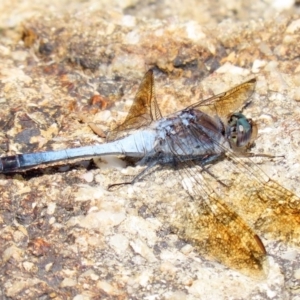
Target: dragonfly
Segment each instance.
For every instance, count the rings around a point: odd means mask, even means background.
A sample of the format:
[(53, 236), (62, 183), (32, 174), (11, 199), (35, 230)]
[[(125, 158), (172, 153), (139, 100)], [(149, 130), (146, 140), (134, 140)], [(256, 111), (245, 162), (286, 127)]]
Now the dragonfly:
[[(0, 173), (14, 173), (47, 164), (72, 159), (112, 155), (121, 155), (135, 158), (138, 165), (146, 167), (128, 183), (134, 184), (146, 177), (149, 171), (158, 166), (168, 166), (177, 169), (181, 176), (183, 185), (190, 197), (183, 203), (174, 199), (174, 204), (170, 211), (159, 213), (167, 221), (180, 238), (193, 245), (199, 254), (221, 263), (226, 266), (252, 276), (264, 276), (267, 266), (267, 252), (260, 236), (299, 246), (300, 240), (300, 198), (268, 177), (252, 160), (248, 149), (257, 137), (257, 124), (242, 114), (243, 108), (249, 104), (255, 88), (256, 79), (253, 78), (227, 91), (198, 102), (163, 118), (155, 96), (154, 87), (154, 72), (150, 69), (144, 76), (125, 121), (111, 131), (108, 135), (106, 143), (89, 146), (53, 151), (30, 153), (0, 157)], [(232, 172), (221, 179), (213, 168), (222, 162), (226, 162), (227, 169)]]

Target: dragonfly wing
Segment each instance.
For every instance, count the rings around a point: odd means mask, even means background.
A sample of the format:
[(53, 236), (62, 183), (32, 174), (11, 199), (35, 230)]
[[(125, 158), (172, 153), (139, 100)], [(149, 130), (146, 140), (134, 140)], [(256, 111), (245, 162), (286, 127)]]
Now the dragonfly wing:
[(240, 111), (247, 105), (248, 101), (253, 93), (255, 88), (256, 80), (257, 79), (253, 78), (227, 91), (198, 102), (188, 107), (187, 109), (192, 108), (197, 108), (204, 112), (205, 112), (211, 115), (218, 115), (222, 119), (226, 118), (230, 115), (238, 111)]
[[(300, 198), (274, 181), (270, 179), (252, 159), (239, 153), (238, 155), (228, 148), (220, 144), (213, 133), (209, 137), (210, 144), (202, 138), (197, 136), (193, 131), (193, 126), (190, 125), (188, 135), (199, 140), (199, 146), (205, 149), (209, 156), (210, 145), (213, 143), (216, 151), (223, 152), (226, 158), (216, 164), (210, 165), (208, 171), (201, 171), (203, 175), (207, 175), (205, 181), (199, 179), (198, 189), (198, 193), (202, 195), (209, 195), (216, 191), (218, 195), (223, 195), (212, 198), (217, 200), (221, 198), (225, 203), (230, 205), (233, 209), (244, 220), (261, 236), (263, 236), (292, 245), (300, 246)], [(213, 187), (212, 177), (215, 177), (215, 183), (219, 182), (226, 183), (226, 189), (219, 184)], [(183, 145), (180, 139), (176, 139), (177, 148), (184, 149), (185, 145)], [(197, 178), (198, 174), (194, 172), (190, 175)], [(195, 130), (196, 134), (199, 131)]]
[[(251, 158), (247, 157), (238, 156), (229, 149), (224, 149), (226, 158), (216, 164), (210, 165), (207, 170), (202, 168), (202, 174), (205, 180), (197, 179), (199, 183), (195, 187), (196, 195), (201, 194), (203, 199), (207, 195), (209, 203), (214, 207), (218, 207), (222, 200), (230, 209), (228, 215), (230, 216), (231, 209), (240, 216), (239, 225), (244, 220), (256, 232), (261, 236), (281, 242), (300, 247), (300, 198), (273, 180), (269, 178)], [(197, 172), (188, 171), (191, 177), (199, 178)], [(211, 197), (214, 192), (217, 196)], [(221, 150), (223, 145), (218, 145)]]
[(135, 97), (132, 105), (124, 122), (111, 131), (108, 136), (108, 141), (110, 141), (121, 138), (131, 130), (136, 129), (140, 129), (149, 125), (151, 122), (161, 118), (161, 113), (155, 98), (153, 71), (154, 70), (149, 70), (145, 75), (140, 85), (137, 93)]
[(182, 179), (183, 185), (191, 197), (190, 201), (177, 201), (174, 207), (173, 218), (171, 218), (171, 226), (176, 228), (176, 232), (180, 238), (192, 244), (200, 254), (207, 258), (215, 260), (231, 268), (253, 277), (259, 277), (261, 278), (265, 276), (266, 257), (266, 251), (260, 239), (250, 226), (229, 206), (215, 193), (208, 183), (207, 179), (201, 175), (206, 172), (201, 166), (196, 165), (193, 161), (184, 162), (185, 167), (181, 168), (179, 173)]
[(300, 198), (291, 192), (281, 186), (276, 182), (270, 179), (266, 184), (264, 189), (257, 196), (267, 203), (267, 208), (260, 216), (255, 225), (258, 231), (262, 231), (274, 239), (283, 241), (291, 245), (300, 246)]
[(239, 271), (245, 274), (256, 277), (260, 277), (264, 275), (264, 270), (266, 255), (265, 249), (259, 238), (251, 228), (232, 210), (222, 202), (220, 198), (216, 198), (215, 196), (211, 196), (207, 202), (202, 199), (193, 199), (203, 202), (190, 207), (189, 213), (185, 214), (185, 226), (180, 225), (176, 227), (179, 228), (178, 235), (185, 240), (193, 245), (200, 254), (213, 259), (231, 268)]
[[(202, 134), (196, 124), (190, 124), (186, 133), (189, 137), (188, 139), (177, 138), (178, 134), (167, 138), (168, 144), (175, 157), (176, 162), (179, 167), (179, 173), (182, 179), (183, 184), (188, 193), (191, 197), (192, 201), (177, 202), (174, 209), (174, 220), (170, 222), (172, 227), (175, 227), (178, 234), (181, 238), (194, 245), (199, 253), (209, 258), (212, 258), (229, 267), (240, 271), (246, 274), (258, 277), (264, 276), (264, 271), (266, 252), (264, 247), (259, 238), (250, 226), (228, 205), (223, 200), (215, 191), (212, 181), (218, 186), (217, 176), (212, 177), (210, 172), (203, 166), (205, 159), (212, 155), (214, 151), (221, 154), (225, 152), (223, 146), (218, 144), (212, 131), (212, 138)], [(177, 153), (181, 153), (190, 148), (189, 143), (194, 144), (193, 138), (198, 141), (198, 146), (205, 150), (206, 155), (203, 156), (203, 161), (199, 160), (199, 164), (191, 160), (182, 159)]]
[(228, 178), (231, 186), (227, 193), (226, 197), (236, 209), (236, 210), (260, 235), (277, 241), (281, 241), (291, 245), (300, 246), (300, 198), (290, 191), (286, 189), (276, 182), (268, 177), (261, 169), (248, 158), (244, 159), (234, 160), (234, 166), (235, 172), (234, 177)]

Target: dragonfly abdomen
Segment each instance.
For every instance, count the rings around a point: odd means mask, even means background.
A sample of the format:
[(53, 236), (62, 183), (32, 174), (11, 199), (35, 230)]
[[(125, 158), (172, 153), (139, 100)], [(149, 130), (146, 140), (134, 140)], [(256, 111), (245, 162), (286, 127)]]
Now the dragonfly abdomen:
[(154, 132), (150, 130), (143, 131), (138, 131), (122, 139), (110, 143), (100, 144), (82, 147), (54, 151), (40, 152), (24, 154), (19, 154), (12, 156), (0, 157), (0, 173), (7, 173), (21, 171), (43, 164), (47, 164), (61, 161), (71, 159), (84, 158), (109, 155), (120, 155), (136, 157), (143, 157), (145, 154), (153, 149), (154, 140), (156, 136)]

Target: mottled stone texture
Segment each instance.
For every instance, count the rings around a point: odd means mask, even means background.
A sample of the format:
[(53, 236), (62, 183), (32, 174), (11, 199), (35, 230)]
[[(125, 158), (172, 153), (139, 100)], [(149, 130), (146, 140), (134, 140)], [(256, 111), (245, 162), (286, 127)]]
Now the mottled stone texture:
[[(200, 1), (73, 1), (12, 1), (1, 3), (0, 21), (0, 151), (5, 155), (102, 143), (107, 130), (123, 119), (131, 104), (141, 79), (148, 68), (155, 67), (157, 100), (164, 115), (173, 112), (201, 99), (224, 91), (252, 77), (257, 77), (256, 94), (244, 113), (258, 121), (259, 133), (253, 152), (282, 156), (275, 158), (255, 158), (255, 162), (272, 178), (299, 195), (300, 93), (300, 27), (299, 4), (292, 1)], [(181, 240), (167, 225), (168, 221), (156, 216), (155, 207), (172, 207), (173, 201), (187, 197), (175, 173), (163, 170), (132, 186), (125, 186), (113, 191), (107, 191), (107, 184), (124, 180), (124, 176), (138, 174), (139, 167), (121, 168), (123, 161), (103, 162), (78, 161), (12, 175), (0, 175), (0, 299), (254, 299), (298, 299), (300, 278), (299, 249), (261, 235), (268, 252), (268, 268), (266, 278), (258, 280), (248, 277), (203, 257), (190, 245)], [(89, 124), (98, 126), (100, 136), (94, 134)]]

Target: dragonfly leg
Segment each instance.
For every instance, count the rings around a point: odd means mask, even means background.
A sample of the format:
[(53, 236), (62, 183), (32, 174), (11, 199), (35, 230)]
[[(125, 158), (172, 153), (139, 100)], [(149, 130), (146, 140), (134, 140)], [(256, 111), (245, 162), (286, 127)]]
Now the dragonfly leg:
[(113, 190), (111, 189), (119, 186), (133, 184), (138, 181), (152, 168), (159, 163), (158, 160), (154, 159), (152, 159), (152, 160), (144, 170), (143, 170), (139, 173), (130, 181), (126, 182), (116, 183), (108, 185), (108, 190)]
[(220, 153), (222, 154), (217, 154), (209, 156), (203, 159), (202, 157), (201, 161), (198, 161), (201, 168), (202, 168), (202, 172), (206, 172), (208, 174), (213, 178), (220, 184), (225, 187), (228, 187), (228, 185), (227, 185), (219, 179), (211, 172), (209, 170), (209, 164), (215, 163), (218, 160), (223, 158), (224, 157), (224, 153)]
[(209, 155), (209, 156), (203, 158), (203, 156), (200, 161), (199, 160), (201, 166), (204, 168), (204, 166), (208, 165), (209, 164), (215, 163), (216, 161), (224, 158), (224, 153), (220, 153), (220, 154)]
[(258, 154), (250, 152), (244, 152), (240, 154), (243, 157), (264, 157), (272, 159), (275, 158), (285, 158), (285, 156), (283, 155), (279, 155), (263, 154)]
[(200, 166), (202, 167), (202, 171), (207, 173), (208, 174), (213, 178), (221, 185), (225, 187), (230, 187), (227, 185), (219, 179), (211, 172), (209, 170), (209, 166)]

